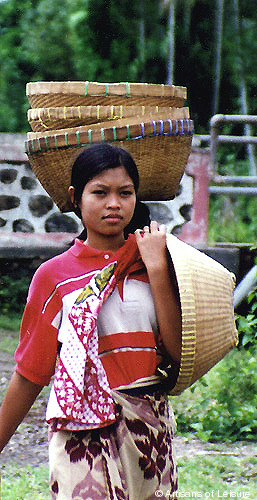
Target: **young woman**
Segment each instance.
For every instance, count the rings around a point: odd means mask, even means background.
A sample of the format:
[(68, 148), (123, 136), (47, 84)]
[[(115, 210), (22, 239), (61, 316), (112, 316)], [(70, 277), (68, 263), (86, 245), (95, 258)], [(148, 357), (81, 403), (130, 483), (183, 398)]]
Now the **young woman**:
[(139, 183), (137, 168), (131, 156), (124, 149), (105, 144), (97, 144), (84, 149), (74, 162), (69, 195), (75, 212), (82, 220), (85, 229), (82, 234), (67, 251), (41, 265), (32, 280), (21, 328), (20, 342), (15, 355), (17, 365), (1, 407), (0, 418), (0, 450), (4, 447), (32, 405), (43, 386), (49, 384), (51, 377), (55, 374), (46, 414), (49, 425), (50, 488), (53, 499), (63, 500), (80, 499), (148, 500), (156, 498), (157, 489), (175, 499), (177, 488), (177, 473), (173, 454), (172, 441), (175, 424), (167, 400), (163, 367), (170, 365), (171, 373), (175, 373), (180, 361), (181, 343), (181, 313), (172, 266), (167, 253), (165, 227), (149, 221), (147, 209), (135, 199)]

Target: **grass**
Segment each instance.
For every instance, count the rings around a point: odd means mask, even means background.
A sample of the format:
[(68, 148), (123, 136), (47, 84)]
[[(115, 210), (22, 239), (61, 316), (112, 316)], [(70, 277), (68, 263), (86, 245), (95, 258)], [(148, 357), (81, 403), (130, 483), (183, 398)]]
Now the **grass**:
[(0, 330), (6, 330), (12, 332), (12, 333), (15, 332), (19, 331), (21, 319), (21, 316), (19, 315), (12, 316), (0, 314)]
[(19, 341), (19, 332), (17, 331), (6, 331), (2, 326), (1, 321), (0, 324), (0, 351), (13, 355)]
[(37, 467), (28, 466), (20, 468), (15, 464), (9, 464), (2, 468), (2, 472), (1, 493), (0, 498), (7, 500), (49, 500), (50, 498), (48, 483), (48, 468), (39, 466)]
[(252, 500), (256, 500), (257, 482), (257, 475), (256, 471), (257, 457), (250, 457), (250, 458), (234, 456), (223, 456), (221, 453), (214, 456), (196, 456), (188, 459), (184, 458), (178, 460), (179, 488), (179, 492), (187, 492), (189, 498), (221, 498), (248, 498)]

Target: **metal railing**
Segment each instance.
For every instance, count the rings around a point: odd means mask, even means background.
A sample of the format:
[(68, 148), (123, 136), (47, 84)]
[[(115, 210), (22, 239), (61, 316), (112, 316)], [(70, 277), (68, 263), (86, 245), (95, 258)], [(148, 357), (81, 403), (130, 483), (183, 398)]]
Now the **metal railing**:
[(257, 145), (257, 136), (242, 136), (220, 135), (220, 129), (222, 125), (228, 123), (253, 124), (257, 124), (257, 115), (227, 115), (217, 114), (212, 117), (210, 121), (210, 135), (200, 135), (199, 137), (201, 142), (208, 142), (210, 147), (211, 162), (212, 170), (213, 170), (212, 183), (217, 184), (209, 186), (209, 192), (212, 194), (226, 194), (230, 195), (237, 194), (245, 194), (249, 196), (253, 196), (257, 195), (257, 176), (234, 176), (218, 175), (218, 168), (217, 153), (219, 144), (248, 144)]
[[(213, 194), (245, 194), (249, 196), (253, 196), (257, 195), (257, 183), (257, 176), (233, 176), (219, 175), (217, 172), (218, 167), (217, 156), (218, 144), (250, 144), (257, 145), (257, 136), (238, 136), (220, 135), (220, 126), (227, 123), (253, 124), (257, 124), (257, 115), (223, 115), (219, 114), (212, 117), (210, 123), (210, 144), (211, 162), (214, 175), (213, 174), (212, 182), (218, 186), (209, 186), (209, 192)], [(252, 186), (250, 187), (244, 187), (246, 186)]]

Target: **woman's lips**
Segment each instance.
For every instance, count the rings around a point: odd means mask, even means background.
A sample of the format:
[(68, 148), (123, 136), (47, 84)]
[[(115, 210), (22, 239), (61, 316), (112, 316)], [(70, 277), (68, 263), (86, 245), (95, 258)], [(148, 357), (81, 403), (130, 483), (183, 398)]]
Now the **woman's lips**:
[(107, 220), (111, 222), (113, 221), (114, 222), (120, 221), (123, 218), (118, 214), (110, 214), (108, 215), (103, 217), (104, 220)]

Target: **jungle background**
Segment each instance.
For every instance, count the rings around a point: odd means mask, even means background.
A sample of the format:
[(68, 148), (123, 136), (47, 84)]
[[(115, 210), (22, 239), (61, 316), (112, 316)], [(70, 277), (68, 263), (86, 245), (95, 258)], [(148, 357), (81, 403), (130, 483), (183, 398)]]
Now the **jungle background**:
[[(208, 134), (210, 118), (216, 113), (235, 114), (257, 114), (257, 73), (256, 64), (257, 42), (257, 17), (256, 0), (72, 0), (0, 0), (0, 132), (27, 132), (29, 128), (26, 114), (29, 106), (25, 93), (26, 82), (34, 81), (86, 80), (104, 82), (126, 81), (131, 82), (168, 83), (186, 86), (188, 90), (188, 104), (197, 134)], [(231, 491), (247, 498), (256, 498), (257, 430), (257, 365), (256, 356), (257, 294), (254, 290), (249, 296), (243, 313), (235, 315), (239, 332), (239, 346), (182, 396), (172, 400), (177, 419), (179, 436), (185, 440), (179, 442), (180, 490), (206, 492), (212, 489), (221, 493)], [(47, 469), (42, 442), (46, 439), (43, 411), (47, 396), (45, 391), (10, 445), (2, 463), (3, 484), (2, 489), (3, 499), (49, 499), (47, 491)], [(257, 234), (256, 212), (257, 206), (256, 197), (212, 196), (210, 200), (209, 242), (251, 243), (254, 251)], [(26, 277), (18, 282), (10, 276), (1, 276), (0, 293), (0, 397), (4, 393), (13, 365), (13, 353), (18, 341), (18, 328), (25, 302), (29, 281)], [(256, 175), (256, 153), (241, 146), (223, 147), (219, 151), (220, 174)], [(257, 133), (241, 126), (226, 125), (223, 131), (229, 134)], [(195, 451), (193, 455), (188, 452), (190, 443), (194, 443)], [(205, 473), (196, 474), (201, 464)]]
[(197, 133), (207, 133), (210, 116), (218, 112), (232, 114), (246, 112), (256, 115), (257, 107), (256, 83), (257, 17), (256, 0), (121, 0), (45, 0), (0, 0), (0, 58), (1, 62), (0, 85), (0, 132), (24, 132), (28, 130), (26, 114), (28, 104), (25, 94), (25, 84), (30, 81), (40, 81), (85, 80), (105, 82), (127, 81), (131, 82), (170, 83), (186, 86), (188, 90), (188, 102)]

